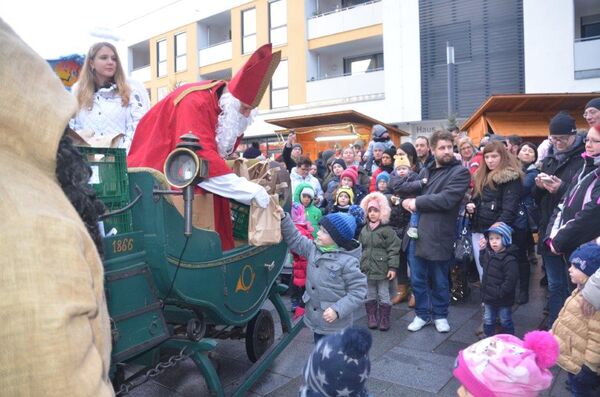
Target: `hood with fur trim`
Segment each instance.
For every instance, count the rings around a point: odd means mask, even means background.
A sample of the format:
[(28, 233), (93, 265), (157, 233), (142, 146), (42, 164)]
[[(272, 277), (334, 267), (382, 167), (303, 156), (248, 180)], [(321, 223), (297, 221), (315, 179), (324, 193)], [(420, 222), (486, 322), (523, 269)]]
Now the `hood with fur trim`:
[(512, 167), (507, 167), (497, 172), (490, 173), (493, 182), (497, 185), (506, 183), (521, 178), (522, 174), (521, 170), (517, 170)]
[(360, 204), (361, 207), (366, 214), (368, 214), (368, 209), (370, 201), (377, 201), (380, 210), (381, 216), (380, 218), (381, 224), (385, 224), (389, 223), (391, 209), (389, 205), (388, 200), (382, 193), (378, 192), (370, 193), (364, 197)]

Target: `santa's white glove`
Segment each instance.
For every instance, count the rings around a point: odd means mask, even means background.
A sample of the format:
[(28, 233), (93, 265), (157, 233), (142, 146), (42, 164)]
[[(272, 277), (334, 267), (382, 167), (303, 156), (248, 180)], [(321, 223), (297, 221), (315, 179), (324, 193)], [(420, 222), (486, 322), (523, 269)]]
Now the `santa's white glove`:
[(260, 186), (260, 187), (254, 197), (253, 197), (256, 202), (260, 207), (265, 208), (269, 205), (270, 197), (266, 191), (264, 187)]

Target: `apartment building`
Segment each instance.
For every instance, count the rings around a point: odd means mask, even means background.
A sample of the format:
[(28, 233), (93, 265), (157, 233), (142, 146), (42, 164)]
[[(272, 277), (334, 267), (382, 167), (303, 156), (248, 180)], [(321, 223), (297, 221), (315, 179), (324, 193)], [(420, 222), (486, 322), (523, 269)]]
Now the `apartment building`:
[(499, 93), (578, 92), (600, 91), (600, 2), (592, 0), (222, 0), (214, 3), (180, 0), (120, 26), (121, 35), (129, 40), (119, 50), (127, 54), (128, 70), (131, 76), (145, 84), (154, 103), (178, 85), (192, 81), (230, 78), (258, 46), (271, 41), (275, 50), (282, 50), (282, 60), (259, 107), (259, 114), (245, 136), (273, 136), (277, 128), (263, 120), (352, 109), (384, 122), (397, 125), (414, 136), (430, 132), (444, 125), (448, 116), (448, 71), (446, 55), (447, 43), (454, 48), (455, 62), (452, 69), (454, 113), (459, 119), (466, 118), (490, 95)]

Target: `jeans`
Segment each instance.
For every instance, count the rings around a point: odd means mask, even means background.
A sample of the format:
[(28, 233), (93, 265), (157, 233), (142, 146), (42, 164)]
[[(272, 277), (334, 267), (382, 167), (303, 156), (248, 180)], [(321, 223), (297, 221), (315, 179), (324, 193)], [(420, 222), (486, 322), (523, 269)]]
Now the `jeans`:
[(390, 292), (390, 287), (391, 281), (387, 279), (382, 280), (367, 280), (367, 284), (368, 288), (367, 293), (367, 301), (376, 300), (380, 304), (391, 305)]
[(415, 255), (415, 240), (409, 241), (408, 257), (411, 274), (411, 284), (416, 303), (415, 308), (416, 315), (425, 321), (447, 318), (448, 314), (448, 307), (450, 302), (449, 281), (449, 270), (453, 262), (453, 258), (446, 261), (433, 261), (422, 258)]
[(412, 212), (410, 218), (409, 223), (409, 227), (413, 227), (417, 228), (418, 226), (420, 215), (418, 212)]
[(567, 266), (562, 257), (549, 254), (542, 255), (548, 282), (549, 302), (549, 312), (547, 322), (548, 329), (551, 328), (567, 298), (569, 295), (568, 275)]
[(499, 317), (503, 333), (514, 335), (515, 331), (512, 319), (512, 310), (511, 306), (493, 306), (495, 305), (484, 304), (484, 312), (483, 327), (485, 336), (488, 337), (495, 335), (496, 322), (496, 318)]
[(479, 281), (483, 280), (482, 279), (483, 270), (482, 266), (480, 262), (479, 254), (480, 252), (479, 243), (480, 239), (484, 236), (483, 233), (479, 233), (473, 232), (471, 236), (472, 240), (472, 244), (474, 257), (479, 276)]
[(585, 365), (583, 365), (580, 372), (576, 375), (569, 373), (568, 378), (570, 384), (571, 392), (574, 397), (590, 397), (598, 395), (598, 391), (592, 390), (596, 388), (600, 385), (600, 377), (589, 368)]

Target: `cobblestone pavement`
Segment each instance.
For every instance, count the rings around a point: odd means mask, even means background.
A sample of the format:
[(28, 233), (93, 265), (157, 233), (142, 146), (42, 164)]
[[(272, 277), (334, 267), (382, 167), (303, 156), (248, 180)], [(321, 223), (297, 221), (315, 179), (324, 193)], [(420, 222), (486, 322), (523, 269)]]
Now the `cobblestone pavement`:
[[(477, 341), (474, 331), (480, 323), (481, 315), (478, 290), (475, 286), (468, 302), (450, 307), (449, 322), (452, 328), (450, 333), (439, 334), (431, 325), (414, 334), (405, 328), (415, 316), (404, 303), (393, 307), (391, 329), (387, 332), (373, 331), (374, 342), (370, 352), (372, 371), (368, 383), (370, 393), (376, 397), (407, 396), (455, 396), (459, 385), (451, 373), (458, 351)], [(302, 369), (313, 347), (312, 336), (308, 329), (304, 329), (277, 359), (271, 368), (253, 387), (247, 395), (268, 397), (297, 396), (302, 380)], [(180, 397), (196, 397), (209, 395), (203, 378), (191, 360), (185, 360), (172, 369), (132, 391), (128, 396), (161, 397), (171, 396)], [(252, 365), (246, 355), (243, 340), (226, 340), (218, 343), (215, 357), (220, 377), (227, 391), (234, 390), (243, 373)], [(525, 332), (536, 328), (544, 321), (543, 310), (545, 302), (546, 290), (539, 287), (540, 267), (533, 269), (530, 303), (515, 308), (513, 318), (518, 336), (522, 337)], [(554, 367), (555, 378), (552, 387), (541, 396), (561, 397), (570, 395), (565, 388), (566, 373)], [(363, 308), (355, 314), (359, 318), (354, 322), (360, 325), (367, 325)]]

